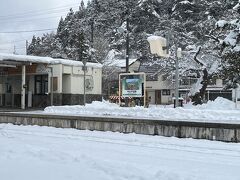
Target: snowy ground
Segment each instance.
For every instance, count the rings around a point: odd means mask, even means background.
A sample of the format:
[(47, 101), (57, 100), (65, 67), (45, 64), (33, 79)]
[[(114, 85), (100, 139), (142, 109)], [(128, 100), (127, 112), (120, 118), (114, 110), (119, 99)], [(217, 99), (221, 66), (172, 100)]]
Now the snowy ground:
[(240, 158), (240, 144), (217, 142), (202, 140), (185, 139), (169, 138), (157, 136), (148, 136), (132, 134), (124, 134), (107, 132), (82, 131), (71, 129), (59, 129), (47, 127), (29, 126), (16, 126), (8, 124), (0, 124), (0, 179), (7, 180), (81, 180), (147, 180), (239, 180)]
[(157, 119), (162, 120), (173, 120), (209, 122), (237, 123), (240, 123), (240, 109), (235, 109), (235, 103), (226, 99), (219, 97), (214, 101), (210, 101), (206, 104), (201, 105), (197, 106), (193, 106), (190, 104), (184, 104), (184, 108), (173, 108), (173, 106), (157, 106), (153, 105), (149, 108), (137, 107), (120, 107), (116, 104), (110, 103), (106, 101), (100, 102), (94, 102), (85, 106), (57, 106), (49, 107), (45, 108), (44, 112), (39, 112), (37, 113), (52, 114), (77, 115), (98, 116), (107, 116), (133, 118)]

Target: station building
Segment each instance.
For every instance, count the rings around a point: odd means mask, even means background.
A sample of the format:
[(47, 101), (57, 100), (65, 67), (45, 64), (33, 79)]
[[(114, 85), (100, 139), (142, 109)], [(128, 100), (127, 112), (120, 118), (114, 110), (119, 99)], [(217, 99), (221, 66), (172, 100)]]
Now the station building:
[[(21, 107), (22, 109), (34, 107), (45, 107), (51, 105), (72, 105), (83, 104), (84, 84), (84, 76), (85, 78), (85, 86), (86, 102), (89, 103), (93, 101), (102, 99), (102, 65), (98, 63), (93, 63), (87, 62), (85, 66), (81, 61), (77, 61), (65, 59), (55, 59), (48, 57), (43, 57), (24, 55), (4, 54), (0, 52), (0, 107)], [(84, 74), (84, 68), (85, 70), (85, 77)]]

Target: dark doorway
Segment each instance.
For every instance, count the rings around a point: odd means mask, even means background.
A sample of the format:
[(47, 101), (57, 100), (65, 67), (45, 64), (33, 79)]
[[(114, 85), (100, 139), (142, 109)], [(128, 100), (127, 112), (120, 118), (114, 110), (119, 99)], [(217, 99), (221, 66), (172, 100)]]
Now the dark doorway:
[(155, 104), (161, 104), (161, 90), (156, 90), (155, 93)]

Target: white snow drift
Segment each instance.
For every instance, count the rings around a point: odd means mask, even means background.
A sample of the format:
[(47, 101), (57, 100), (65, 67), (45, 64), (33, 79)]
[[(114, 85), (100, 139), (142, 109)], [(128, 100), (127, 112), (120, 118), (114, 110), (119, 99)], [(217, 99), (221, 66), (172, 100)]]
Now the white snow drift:
[(79, 116), (77, 115), (98, 116), (107, 116), (133, 118), (155, 119), (162, 120), (167, 120), (198, 121), (214, 122), (235, 123), (240, 123), (240, 110), (235, 108), (235, 103), (229, 100), (219, 97), (214, 101), (210, 101), (206, 104), (195, 106), (188, 104), (184, 104), (184, 108), (174, 108), (171, 106), (157, 106), (153, 105), (149, 108), (137, 107), (120, 107), (116, 104), (105, 101), (101, 102), (93, 102), (92, 104), (88, 104), (84, 107), (79, 105), (73, 106), (53, 106), (45, 108), (43, 113), (48, 114), (57, 114), (72, 115)]

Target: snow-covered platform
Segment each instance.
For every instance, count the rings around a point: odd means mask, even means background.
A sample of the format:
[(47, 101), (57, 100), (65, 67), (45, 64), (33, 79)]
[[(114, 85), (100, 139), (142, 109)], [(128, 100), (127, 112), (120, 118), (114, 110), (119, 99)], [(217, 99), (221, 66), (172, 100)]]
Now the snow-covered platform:
[(43, 111), (4, 112), (0, 113), (0, 123), (10, 123), (20, 125), (30, 125), (49, 126), (61, 128), (72, 128), (84, 130), (109, 131), (115, 132), (144, 134), (148, 135), (173, 136), (181, 138), (187, 138), (204, 139), (231, 142), (240, 142), (240, 110), (236, 108), (233, 102), (223, 98), (218, 98), (214, 101), (210, 101), (206, 104), (199, 106), (186, 105), (182, 108), (174, 108), (170, 106), (150, 106), (149, 108), (137, 107), (119, 107), (118, 105), (110, 103), (106, 101), (100, 102), (94, 102), (85, 106), (53, 106), (45, 108)]
[(29, 125), (48, 126), (60, 128), (73, 128), (83, 130), (110, 131), (115, 132), (128, 133), (132, 133), (150, 135), (155, 135), (171, 137), (172, 136), (182, 138), (187, 138), (204, 139), (221, 141), (228, 142), (240, 142), (240, 124), (221, 123), (213, 122), (199, 122), (176, 120), (162, 120), (142, 118), (122, 117), (93, 116), (85, 116), (81, 115), (75, 116), (65, 115), (47, 114), (21, 113), (17, 112), (13, 113), (0, 113), (0, 123), (11, 123), (17, 125)]

